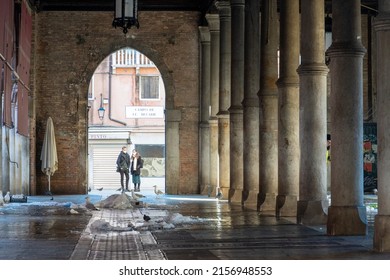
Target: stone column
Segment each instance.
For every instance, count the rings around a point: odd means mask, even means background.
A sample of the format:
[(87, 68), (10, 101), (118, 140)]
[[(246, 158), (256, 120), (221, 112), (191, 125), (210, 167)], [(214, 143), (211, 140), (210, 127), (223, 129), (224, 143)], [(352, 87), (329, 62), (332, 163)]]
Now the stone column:
[(278, 179), (278, 192), (276, 208), (276, 216), (296, 216), (299, 184), (299, 168), (300, 158), (299, 135), (299, 80), (297, 70), (299, 63), (299, 23), (300, 19), (299, 12), (299, 0), (280, 1), (280, 76), (277, 82), (279, 93), (279, 112), (278, 135), (278, 164), (279, 168)]
[(219, 14), (207, 14), (206, 17), (208, 24), (210, 32), (210, 102), (211, 106), (209, 124), (210, 130), (210, 190), (207, 191), (212, 195), (215, 195), (216, 189), (218, 185), (218, 172), (219, 168), (218, 149), (218, 122), (217, 115), (219, 108), (219, 76), (220, 54), (220, 33)]
[(260, 60), (259, 19), (260, 6), (259, 5), (259, 0), (246, 0), (245, 5), (245, 46), (244, 69), (244, 99), (242, 103), (244, 108), (243, 115), (244, 140), (243, 155), (245, 164), (243, 166), (243, 188), (244, 186), (243, 199), (244, 205), (249, 208), (257, 209), (257, 205), (259, 190), (259, 100), (257, 95), (259, 90)]
[(231, 49), (232, 54), (231, 57), (231, 74), (233, 78), (231, 81), (231, 105), (229, 109), (230, 117), (230, 183), (229, 201), (233, 203), (242, 203), (243, 181), (243, 159), (243, 110), (242, 103), (244, 96), (244, 57), (245, 11), (245, 0), (231, 0), (231, 15), (232, 20), (231, 35), (234, 40), (232, 40)]
[(390, 51), (389, 47), (390, 41), (390, 1), (379, 0), (379, 14), (376, 18), (375, 23), (377, 54), (378, 59), (377, 63), (378, 83), (377, 103), (378, 113), (377, 129), (378, 145), (378, 214), (375, 218), (374, 241), (374, 249), (380, 252), (390, 252), (390, 222), (390, 145), (390, 116), (389, 112), (390, 104), (390, 95), (389, 97), (390, 87), (389, 79), (390, 71), (390, 65), (388, 62), (390, 58)]
[(261, 9), (261, 41), (260, 90), (259, 94), (260, 106), (260, 160), (260, 185), (259, 206), (258, 210), (263, 211), (275, 211), (276, 203), (276, 198), (278, 191), (278, 89), (276, 85), (278, 77), (278, 61), (279, 33), (279, 19), (277, 11), (277, 0), (262, 0)]
[(180, 142), (179, 140), (180, 136), (180, 132), (179, 128), (181, 120), (181, 111), (173, 109), (166, 109), (166, 139), (170, 140), (166, 142), (166, 149), (167, 151), (166, 156), (166, 160), (169, 164), (166, 165), (166, 193), (174, 195), (179, 194), (180, 186), (180, 150), (179, 146)]
[(325, 55), (324, 4), (324, 0), (301, 0), (301, 64), (298, 70), (300, 77), (300, 144), (301, 148), (300, 163), (300, 171), (299, 198), (297, 212), (297, 222), (305, 224), (326, 224), (328, 207), (327, 192), (326, 145), (327, 123), (327, 77), (328, 69), (325, 63)]
[(201, 45), (201, 85), (200, 98), (201, 102), (200, 115), (200, 122), (199, 126), (200, 132), (200, 170), (199, 168), (200, 176), (200, 194), (211, 194), (210, 181), (210, 131), (209, 122), (210, 114), (209, 116), (210, 98), (210, 34), (209, 30), (207, 26), (200, 26), (199, 28)]
[(361, 42), (361, 13), (359, 0), (346, 0), (342, 1), (332, 0), (333, 31), (332, 36), (333, 42), (328, 51), (330, 59), (331, 91), (330, 97), (332, 129), (331, 188), (331, 204), (328, 213), (327, 231), (329, 235), (365, 235), (367, 231), (366, 209), (363, 200), (363, 96), (363, 58), (365, 50)]
[(228, 108), (230, 107), (230, 103), (231, 85), (230, 87), (231, 71), (231, 13), (229, 1), (221, 1), (216, 4), (219, 11), (220, 21), (220, 60), (219, 101), (218, 124), (218, 132), (219, 140), (218, 144), (219, 158), (219, 186), (224, 198), (228, 198), (230, 183), (230, 146), (229, 135), (230, 129)]

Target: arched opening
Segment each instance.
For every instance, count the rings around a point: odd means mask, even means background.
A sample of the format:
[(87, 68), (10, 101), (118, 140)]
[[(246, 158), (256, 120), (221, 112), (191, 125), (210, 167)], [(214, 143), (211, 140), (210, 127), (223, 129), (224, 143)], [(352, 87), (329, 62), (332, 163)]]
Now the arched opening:
[[(116, 161), (122, 147), (126, 145), (128, 152), (136, 148), (145, 162), (141, 174), (141, 190), (153, 190), (153, 184), (165, 189), (165, 87), (160, 71), (150, 59), (140, 52), (131, 48), (124, 48), (110, 54), (102, 61), (96, 69), (90, 81), (88, 93), (88, 186), (91, 190), (103, 188), (107, 190), (115, 191), (121, 188), (120, 181), (120, 175), (116, 171)], [(132, 188), (130, 175), (129, 188)]]

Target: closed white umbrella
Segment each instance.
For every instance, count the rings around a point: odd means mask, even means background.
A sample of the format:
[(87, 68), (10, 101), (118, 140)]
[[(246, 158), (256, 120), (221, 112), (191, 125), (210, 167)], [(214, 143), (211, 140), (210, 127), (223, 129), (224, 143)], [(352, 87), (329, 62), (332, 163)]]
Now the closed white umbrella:
[(40, 159), (42, 163), (41, 168), (42, 172), (48, 176), (48, 180), (49, 188), (48, 194), (51, 195), (50, 184), (50, 178), (55, 172), (58, 168), (58, 161), (56, 144), (53, 121), (50, 116), (47, 121), (46, 130)]

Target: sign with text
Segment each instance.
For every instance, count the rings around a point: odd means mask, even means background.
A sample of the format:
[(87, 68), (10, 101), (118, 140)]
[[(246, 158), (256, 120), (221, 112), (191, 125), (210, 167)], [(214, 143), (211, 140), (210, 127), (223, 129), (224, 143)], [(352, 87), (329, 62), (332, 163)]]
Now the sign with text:
[(163, 107), (159, 107), (139, 106), (126, 106), (126, 118), (164, 118), (164, 109)]
[(88, 133), (89, 139), (128, 139), (129, 135), (129, 133), (107, 133), (101, 132), (103, 133)]

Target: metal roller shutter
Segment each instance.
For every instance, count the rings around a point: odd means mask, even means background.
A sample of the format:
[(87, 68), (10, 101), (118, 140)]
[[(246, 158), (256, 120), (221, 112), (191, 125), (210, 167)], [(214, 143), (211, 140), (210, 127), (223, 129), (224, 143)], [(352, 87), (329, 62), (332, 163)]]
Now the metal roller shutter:
[(118, 155), (121, 150), (122, 145), (116, 146), (103, 146), (95, 145), (93, 148), (93, 184), (95, 189), (98, 188), (103, 187), (106, 189), (116, 189), (120, 187), (120, 175), (116, 171), (116, 162)]

